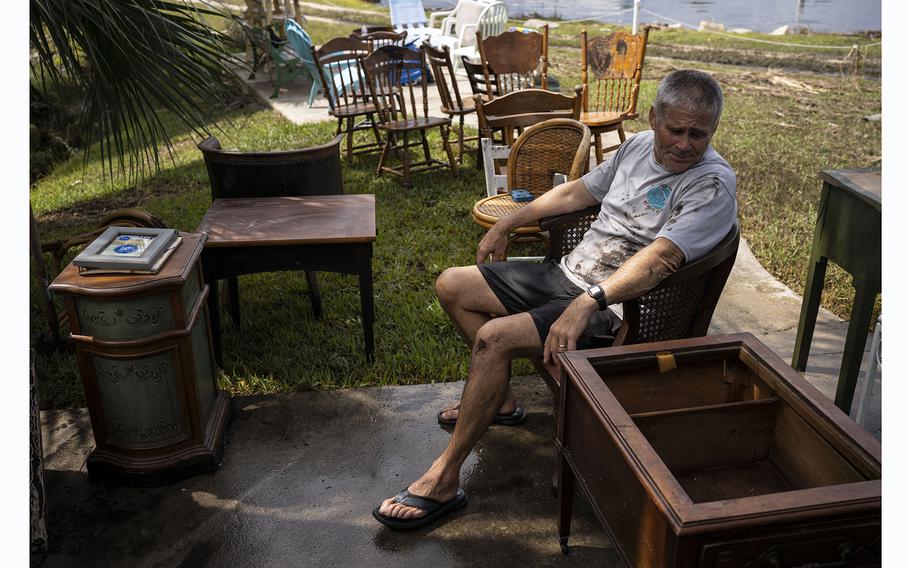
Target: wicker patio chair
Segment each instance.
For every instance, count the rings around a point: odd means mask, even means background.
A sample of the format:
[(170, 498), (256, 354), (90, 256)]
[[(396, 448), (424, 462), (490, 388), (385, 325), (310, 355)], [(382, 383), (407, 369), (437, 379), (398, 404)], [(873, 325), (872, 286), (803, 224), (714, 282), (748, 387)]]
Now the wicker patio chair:
[[(317, 49), (313, 48), (313, 58), (317, 66), (321, 70), (320, 77), (323, 83), (323, 90), (329, 103), (330, 113), (338, 120), (336, 134), (344, 133), (346, 137), (346, 158), (349, 165), (353, 160), (353, 156), (378, 151), (382, 148), (382, 140), (376, 125), (376, 116), (378, 109), (372, 100), (367, 100), (366, 77), (363, 70), (362, 60), (369, 52), (369, 46), (361, 41), (349, 38), (333, 38)], [(355, 131), (371, 129), (375, 141), (355, 146), (353, 138)], [(359, 123), (355, 122), (359, 119), (363, 120)]]
[[(223, 151), (217, 138), (209, 137), (198, 145), (204, 159), (210, 183), (212, 199), (296, 196), (315, 195), (339, 195), (343, 193), (343, 183), (340, 156), (341, 134), (329, 143), (314, 147), (296, 150), (271, 152), (239, 152)], [(322, 303), (316, 271), (304, 270), (310, 292), (312, 308), (316, 319), (322, 316)], [(237, 278), (228, 278), (228, 291), (232, 317), (236, 324), (240, 323), (239, 288)]]
[[(615, 338), (602, 336), (597, 347), (613, 346), (706, 336), (717, 303), (734, 264), (740, 240), (740, 228), (735, 224), (720, 243), (704, 256), (686, 264), (655, 287), (641, 296), (623, 302), (623, 320)], [(558, 260), (577, 246), (600, 211), (599, 204), (577, 212), (541, 220), (540, 228), (549, 232), (549, 245), (547, 259)], [(560, 378), (552, 375), (543, 365), (542, 358), (532, 358), (532, 362), (554, 395), (554, 412), (559, 407)]]
[[(567, 118), (558, 118), (545, 121), (528, 127), (515, 142), (508, 157), (507, 172), (507, 190), (524, 189), (537, 197), (553, 188), (554, 175), (561, 174), (568, 180), (576, 180), (585, 173), (588, 162), (591, 142), (589, 129), (579, 121)], [(481, 199), (472, 208), (472, 216), (477, 224), (487, 230), (502, 218), (526, 206), (528, 202), (515, 202), (509, 192)], [(539, 223), (516, 228), (508, 241), (510, 245), (520, 238), (529, 236), (547, 242)]]
[(481, 38), (479, 32), (477, 39), (480, 61), (483, 66), (487, 93), (492, 93), (495, 85), (497, 97), (519, 90), (534, 88), (547, 89), (548, 54), (548, 25), (544, 25), (543, 33), (533, 32), (508, 31), (495, 36)]
[(581, 121), (590, 127), (594, 138), (595, 156), (598, 164), (603, 160), (604, 153), (617, 149), (619, 144), (603, 149), (601, 135), (608, 132), (617, 131), (621, 143), (626, 140), (622, 125), (624, 121), (638, 118), (637, 104), (647, 41), (650, 27), (645, 26), (640, 34), (633, 35), (620, 30), (608, 36), (588, 39), (586, 29), (581, 32), (582, 81), (583, 87)]
[[(478, 117), (480, 156), (484, 168), (487, 196), (493, 196), (506, 190), (505, 176), (502, 174), (501, 161), (507, 159), (516, 133), (528, 126), (555, 118), (570, 118), (578, 120), (581, 107), (580, 89), (576, 89), (576, 93), (574, 97), (536, 89), (530, 89), (511, 93), (480, 104), (480, 95), (475, 95), (475, 106)], [(494, 134), (499, 134), (501, 143), (494, 139)]]
[[(417, 51), (397, 46), (386, 46), (378, 49), (364, 59), (363, 64), (375, 107), (379, 109), (380, 122), (379, 127), (387, 136), (376, 172), (377, 176), (387, 172), (400, 176), (405, 187), (412, 186), (411, 178), (412, 174), (448, 167), (455, 174), (454, 157), (448, 140), (451, 121), (449, 117), (433, 116), (429, 114), (427, 91), (427, 69), (425, 63), (425, 47)], [(432, 158), (426, 132), (437, 127), (440, 132), (448, 163)], [(424, 160), (411, 163), (410, 148), (422, 146)], [(395, 152), (400, 158), (401, 168), (387, 166), (390, 152)], [(420, 141), (412, 144), (409, 137), (416, 133)], [(419, 71), (419, 79), (411, 79)]]

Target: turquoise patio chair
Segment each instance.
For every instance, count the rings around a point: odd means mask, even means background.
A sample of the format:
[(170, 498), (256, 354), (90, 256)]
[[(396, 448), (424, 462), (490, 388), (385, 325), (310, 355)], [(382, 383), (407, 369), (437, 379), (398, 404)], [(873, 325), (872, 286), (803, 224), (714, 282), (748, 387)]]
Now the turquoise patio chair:
[(308, 106), (312, 107), (314, 101), (317, 94), (323, 90), (320, 72), (318, 67), (313, 59), (313, 43), (307, 32), (294, 20), (288, 19), (285, 24), (285, 30), (286, 36), (291, 47), (296, 53), (302, 64), (306, 74), (310, 77), (312, 84), (308, 100)]

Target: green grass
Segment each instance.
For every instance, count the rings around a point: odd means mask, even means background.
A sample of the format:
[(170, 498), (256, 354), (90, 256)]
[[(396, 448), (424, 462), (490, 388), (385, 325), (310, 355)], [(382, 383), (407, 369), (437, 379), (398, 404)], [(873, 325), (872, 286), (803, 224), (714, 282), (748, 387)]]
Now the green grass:
[[(455, 176), (445, 170), (419, 176), (413, 189), (402, 188), (393, 176), (374, 177), (377, 156), (357, 157), (352, 167), (343, 166), (346, 193), (374, 193), (377, 197), (378, 240), (374, 249), (375, 327), (377, 360), (372, 366), (364, 363), (357, 277), (332, 274), (320, 274), (325, 316), (318, 322), (313, 317), (303, 275), (295, 272), (252, 275), (240, 278), (243, 321), (238, 329), (225, 313), (224, 324), (225, 367), (220, 376), (221, 386), (234, 394), (264, 393), (300, 389), (327, 388), (458, 380), (466, 374), (468, 353), (435, 298), (433, 282), (449, 266), (471, 263), (482, 231), (469, 219), (470, 206), (484, 194), (482, 175), (474, 169), (471, 157)], [(81, 184), (81, 162), (71, 160), (32, 188), (31, 199), (44, 241), (89, 229), (101, 210), (136, 204), (164, 219), (169, 226), (193, 231), (210, 203), (210, 194), (204, 164), (190, 137), (184, 133), (176, 145), (176, 159), (158, 174), (132, 185), (124, 180), (106, 183), (98, 159), (91, 159)], [(332, 122), (297, 127), (270, 110), (252, 109), (236, 113), (219, 138), (226, 148), (270, 150), (294, 148), (329, 141), (335, 132)], [(43, 354), (37, 358), (44, 408), (84, 405), (73, 357)], [(32, 302), (32, 334), (45, 329), (35, 289)], [(442, 155), (438, 136), (432, 138), (436, 155)], [(515, 366), (517, 372), (530, 373), (530, 365)]]
[[(471, 263), (482, 231), (469, 219), (470, 206), (485, 193), (470, 151), (456, 177), (445, 171), (419, 176), (413, 189), (403, 189), (392, 176), (374, 177), (376, 156), (357, 157), (352, 166), (343, 165), (346, 192), (376, 194), (378, 237), (374, 252), (375, 323), (377, 361), (371, 366), (364, 363), (356, 277), (331, 274), (321, 274), (324, 320), (314, 321), (303, 275), (291, 272), (245, 276), (240, 279), (243, 321), (238, 329), (224, 313), (225, 368), (219, 374), (220, 385), (235, 395), (292, 390), (459, 380), (465, 375), (469, 355), (433, 295), (433, 280), (447, 267)], [(700, 61), (696, 50), (686, 59), (648, 58), (638, 107), (644, 116), (628, 124), (629, 132), (647, 129), (646, 115), (659, 79), (672, 69), (691, 66), (711, 71), (720, 81), (726, 93), (726, 111), (713, 143), (737, 171), (740, 214), (744, 235), (763, 266), (797, 293), (803, 290), (820, 192), (819, 170), (881, 165), (881, 122), (866, 122), (863, 117), (881, 112), (881, 83), (875, 78), (790, 72), (782, 82), (782, 72)], [(198, 138), (172, 124), (176, 133), (174, 159), (163, 162), (161, 172), (138, 181), (106, 178), (95, 147), (84, 170), (81, 153), (32, 186), (30, 197), (43, 241), (87, 231), (107, 210), (135, 205), (156, 214), (177, 229), (193, 231), (210, 203), (207, 175), (196, 145)], [(254, 105), (235, 111), (217, 134), (226, 148), (245, 150), (277, 150), (318, 144), (332, 139), (334, 123), (295, 126), (271, 111)], [(85, 405), (73, 356), (41, 353), (36, 357), (44, 409)], [(556, 44), (551, 50), (551, 74), (559, 77), (564, 93), (580, 81), (578, 48)], [(842, 270), (830, 269), (822, 305), (847, 318), (853, 297), (849, 278)], [(312, 22), (307, 26), (317, 43), (350, 32), (349, 24)], [(35, 339), (45, 328), (36, 289), (32, 286), (31, 333)], [(522, 362), (513, 368), (513, 373), (532, 373), (530, 366)]]

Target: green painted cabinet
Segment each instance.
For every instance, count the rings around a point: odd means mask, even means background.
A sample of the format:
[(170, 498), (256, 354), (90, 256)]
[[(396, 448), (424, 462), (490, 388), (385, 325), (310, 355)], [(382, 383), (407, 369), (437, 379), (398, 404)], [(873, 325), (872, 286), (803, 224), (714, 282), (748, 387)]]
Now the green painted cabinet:
[(156, 485), (170, 482), (204, 471), (217, 469), (229, 415), (229, 398), (216, 384), (207, 300), (209, 289), (203, 282), (199, 258), (207, 237), (201, 234), (182, 233), (183, 242), (156, 275), (80, 275), (76, 266), (69, 265), (49, 288), (64, 298), (71, 333), (91, 417), (96, 446), (86, 461), (92, 479), (110, 479), (137, 485)]

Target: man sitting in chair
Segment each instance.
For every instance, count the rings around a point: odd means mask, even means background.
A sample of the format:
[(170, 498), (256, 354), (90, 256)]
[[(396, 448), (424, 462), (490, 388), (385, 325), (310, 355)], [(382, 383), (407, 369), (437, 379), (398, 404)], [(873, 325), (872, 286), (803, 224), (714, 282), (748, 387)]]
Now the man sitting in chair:
[[(613, 156), (579, 179), (560, 185), (494, 225), (479, 243), (476, 266), (449, 268), (435, 282), (439, 301), (472, 351), (468, 375), (460, 403), (439, 413), (439, 422), (455, 426), (448, 446), (421, 477), (399, 494), (382, 502), (372, 513), (379, 522), (397, 529), (419, 528), (466, 504), (466, 496), (459, 486), (460, 467), (491, 423), (516, 424), (525, 417), (510, 387), (510, 360), (519, 357), (538, 357), (556, 375), (555, 353), (589, 346), (591, 335), (617, 330), (620, 319), (607, 307), (644, 294), (688, 261), (696, 260), (717, 245), (736, 222), (735, 174), (729, 164), (709, 145), (722, 113), (723, 95), (719, 85), (709, 74), (692, 70), (679, 70), (661, 80), (648, 119), (652, 130), (632, 135)], [(600, 203), (600, 213), (577, 247), (557, 263), (503, 262), (484, 264), (488, 257), (503, 260), (509, 234), (514, 228), (532, 224), (543, 218), (576, 211)]]

